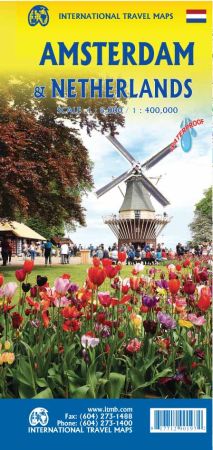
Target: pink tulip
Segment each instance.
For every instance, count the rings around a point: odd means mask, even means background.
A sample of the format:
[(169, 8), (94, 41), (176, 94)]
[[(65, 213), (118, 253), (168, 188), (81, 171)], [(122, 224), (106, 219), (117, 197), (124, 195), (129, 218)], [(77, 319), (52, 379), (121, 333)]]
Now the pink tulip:
[(201, 316), (197, 317), (196, 314), (189, 314), (188, 316), (188, 320), (190, 320), (194, 325), (199, 326), (203, 326), (206, 322), (206, 320), (204, 316)]
[(53, 302), (56, 307), (64, 307), (70, 305), (71, 301), (64, 296), (64, 297), (59, 298), (61, 299), (55, 299), (54, 302)]
[(62, 295), (64, 296), (69, 288), (70, 282), (68, 279), (65, 279), (60, 277), (56, 279), (54, 283), (55, 289), (57, 293), (58, 294), (62, 296)]
[(83, 335), (81, 338), (81, 343), (84, 349), (85, 348), (91, 348), (89, 347), (93, 348), (96, 347), (99, 343), (99, 338), (92, 337), (87, 335)]
[(4, 293), (5, 297), (9, 298), (11, 299), (14, 295), (17, 288), (17, 284), (14, 282), (9, 282), (5, 285), (4, 289)]

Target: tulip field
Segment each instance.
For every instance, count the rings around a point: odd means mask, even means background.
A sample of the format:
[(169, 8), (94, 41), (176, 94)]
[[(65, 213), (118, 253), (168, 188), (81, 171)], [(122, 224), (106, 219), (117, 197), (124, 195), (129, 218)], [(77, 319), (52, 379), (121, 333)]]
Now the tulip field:
[(182, 398), (209, 398), (211, 393), (211, 272), (209, 262), (204, 259), (186, 258), (175, 263), (170, 262), (163, 269), (157, 266), (145, 268), (142, 264), (137, 264), (131, 268), (127, 277), (125, 268), (126, 252), (120, 252), (118, 264), (114, 265), (111, 260), (94, 258), (91, 266), (86, 270), (83, 283), (78, 286), (72, 276), (72, 267), (67, 268), (68, 273), (63, 273), (50, 283), (45, 275), (34, 276), (33, 261), (25, 261), (22, 268), (15, 271), (12, 281), (6, 282), (4, 275), (0, 273), (0, 398)]

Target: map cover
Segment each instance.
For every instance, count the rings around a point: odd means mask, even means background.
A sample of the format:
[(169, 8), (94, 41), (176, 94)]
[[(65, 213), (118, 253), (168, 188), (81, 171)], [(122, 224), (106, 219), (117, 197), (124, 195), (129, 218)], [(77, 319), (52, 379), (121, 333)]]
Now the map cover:
[(86, 446), (91, 449), (126, 448), (138, 444), (145, 449), (153, 449), (157, 446), (211, 449), (212, 330), (211, 323), (212, 228), (211, 198), (212, 30), (212, 3), (208, 1), (45, 1), (41, 3), (18, 1), (0, 1), (0, 265), (0, 403), (1, 433), (8, 445), (34, 448)]

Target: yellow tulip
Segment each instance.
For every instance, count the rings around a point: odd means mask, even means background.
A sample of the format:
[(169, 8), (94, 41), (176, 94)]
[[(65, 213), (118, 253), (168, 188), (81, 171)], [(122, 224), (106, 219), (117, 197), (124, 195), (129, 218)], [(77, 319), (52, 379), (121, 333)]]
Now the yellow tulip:
[(189, 320), (180, 319), (179, 322), (178, 322), (181, 327), (184, 327), (189, 328), (193, 327), (193, 326), (192, 322), (188, 321)]
[(7, 339), (4, 344), (4, 346), (5, 350), (9, 350), (11, 346), (11, 344)]

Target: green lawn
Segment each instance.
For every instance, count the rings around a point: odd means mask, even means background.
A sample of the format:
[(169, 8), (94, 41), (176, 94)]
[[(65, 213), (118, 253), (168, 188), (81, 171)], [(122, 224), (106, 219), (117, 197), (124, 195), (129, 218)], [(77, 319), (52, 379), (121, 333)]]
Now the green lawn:
[[(75, 282), (81, 286), (84, 282), (86, 277), (86, 272), (89, 265), (65, 265), (63, 266), (53, 266), (49, 267), (41, 266), (36, 266), (32, 272), (29, 276), (29, 282), (34, 284), (36, 280), (36, 275), (44, 275), (48, 277), (48, 280), (51, 286), (53, 285), (55, 278), (59, 277), (65, 273), (71, 274), (71, 281)], [(9, 266), (6, 267), (0, 267), (0, 272), (5, 276), (5, 282), (16, 281), (15, 276), (15, 270), (21, 267)], [(122, 270), (122, 278), (130, 276), (133, 266), (124, 266)], [(148, 273), (150, 266), (146, 266), (144, 270), (141, 274)], [(163, 266), (154, 266), (158, 269), (163, 269)]]

